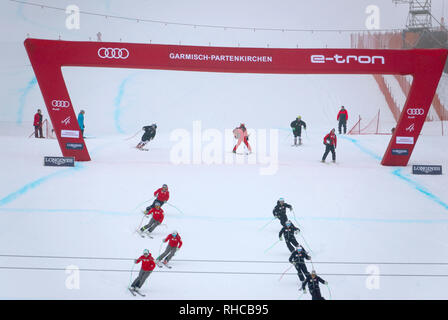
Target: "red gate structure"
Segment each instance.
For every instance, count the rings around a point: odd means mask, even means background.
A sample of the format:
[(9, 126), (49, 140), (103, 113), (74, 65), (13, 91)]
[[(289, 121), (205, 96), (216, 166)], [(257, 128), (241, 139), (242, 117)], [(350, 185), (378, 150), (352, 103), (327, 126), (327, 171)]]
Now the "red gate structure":
[(381, 164), (388, 166), (406, 166), (417, 141), (439, 82), (448, 53), (446, 49), (379, 50), (373, 49), (295, 49), (212, 47), (102, 42), (82, 42), (36, 39), (26, 39), (24, 43), (39, 85), (63, 155), (75, 157), (76, 161), (89, 161), (90, 157), (78, 125), (72, 104), (61, 71), (61, 67), (104, 67), (213, 72), (283, 74), (388, 74), (413, 75), (413, 82), (396, 127), (382, 160)]

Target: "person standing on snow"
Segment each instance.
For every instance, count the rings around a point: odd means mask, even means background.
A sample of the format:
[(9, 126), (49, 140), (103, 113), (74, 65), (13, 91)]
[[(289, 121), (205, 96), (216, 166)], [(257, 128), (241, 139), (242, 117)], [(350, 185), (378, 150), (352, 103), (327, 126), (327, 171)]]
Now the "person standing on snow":
[(332, 155), (332, 161), (335, 162), (336, 160), (336, 155), (335, 151), (337, 144), (337, 138), (335, 133), (335, 129), (334, 128), (324, 137), (323, 142), (326, 147), (325, 151), (322, 158), (321, 162), (325, 162), (327, 156), (330, 151), (331, 151)]
[(163, 264), (168, 267), (170, 267), (168, 263), (179, 249), (181, 248), (183, 243), (182, 242), (181, 238), (177, 231), (174, 231), (166, 237), (163, 241), (163, 242), (167, 242), (168, 240), (168, 244), (165, 250), (156, 260), (156, 264), (160, 267), (162, 266), (158, 263), (163, 260)]
[(42, 128), (43, 118), (41, 109), (38, 109), (35, 115), (34, 116), (34, 120), (33, 125), (35, 129), (34, 131), (35, 135), (35, 138), (44, 138), (43, 135)]
[(81, 110), (78, 115), (78, 119), (77, 117), (78, 122), (81, 132), (82, 138), (84, 138), (84, 131), (85, 127), (84, 122), (84, 117), (85, 111), (83, 110)]
[(305, 259), (310, 260), (311, 258), (304, 249), (300, 246), (298, 246), (295, 251), (293, 251), (289, 259), (289, 262), (293, 264), (297, 270), (298, 276), (303, 286), (304, 280), (305, 282), (305, 277), (309, 275), (305, 262)]
[(321, 295), (321, 294), (319, 286), (319, 282), (324, 284), (328, 284), (329, 283), (318, 276), (317, 275), (315, 270), (312, 270), (311, 275), (312, 276), (308, 275), (302, 285), (301, 289), (306, 293), (306, 286), (308, 283), (308, 287), (313, 300), (325, 300)]
[(158, 226), (163, 222), (164, 216), (164, 212), (160, 207), (160, 205), (157, 201), (154, 208), (150, 209), (148, 213), (147, 214), (148, 216), (152, 214), (152, 217), (149, 223), (141, 228), (140, 229), (140, 233), (143, 238), (143, 234), (147, 229), (147, 234), (149, 234)]
[(279, 219), (282, 226), (284, 227), (286, 226), (285, 224), (288, 219), (286, 213), (286, 209), (287, 207), (290, 211), (292, 210), (292, 206), (284, 202), (284, 198), (280, 198), (277, 202), (276, 206), (274, 207), (273, 212), (274, 217)]
[(138, 292), (139, 290), (152, 272), (154, 270), (155, 266), (154, 258), (153, 258), (148, 249), (145, 249), (142, 256), (141, 255), (138, 259), (134, 260), (135, 264), (142, 263), (142, 266), (138, 276), (134, 281), (131, 286), (130, 289), (132, 291)]
[(247, 130), (244, 123), (243, 122), (240, 126), (234, 129), (233, 132), (235, 139), (238, 139), (237, 143), (234, 147), (232, 152), (235, 153), (241, 142), (244, 142), (249, 151), (249, 153), (252, 152), (251, 148), (248, 142), (249, 137), (248, 136)]
[(340, 135), (341, 133), (341, 129), (343, 126), (344, 132), (345, 135), (347, 126), (348, 115), (347, 111), (344, 106), (341, 106), (341, 108), (337, 115), (338, 125), (338, 131)]
[[(306, 131), (306, 124), (305, 122), (301, 120), (301, 116), (299, 116), (289, 125), (293, 128), (294, 140), (294, 146), (301, 145), (302, 143), (301, 136), (302, 126)], [(299, 141), (298, 145), (297, 143), (297, 137)]]
[(286, 244), (291, 253), (299, 246), (299, 244), (296, 239), (295, 236), (296, 233), (300, 232), (300, 229), (294, 226), (290, 220), (287, 220), (284, 227), (280, 230), (279, 234), (279, 238), (280, 242), (283, 238), (283, 234), (284, 235), (285, 241)]
[(156, 203), (159, 203), (160, 207), (169, 200), (170, 195), (168, 190), (168, 186), (165, 184), (163, 184), (163, 186), (155, 191), (154, 194), (154, 195), (156, 198), (153, 202), (151, 206), (147, 207), (144, 213), (146, 214), (154, 207)]
[(154, 138), (156, 134), (157, 125), (155, 124), (153, 124), (149, 126), (145, 126), (141, 129), (145, 132), (144, 133), (141, 139), (141, 140), (136, 147), (137, 149), (144, 150), (148, 150), (143, 148), (146, 144)]

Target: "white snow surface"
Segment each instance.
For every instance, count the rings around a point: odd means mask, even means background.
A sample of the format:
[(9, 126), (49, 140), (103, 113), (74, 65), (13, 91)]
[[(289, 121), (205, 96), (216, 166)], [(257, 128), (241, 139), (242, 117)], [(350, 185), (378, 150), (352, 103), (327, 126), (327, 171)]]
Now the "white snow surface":
[[(326, 299), (445, 299), (448, 282), (448, 179), (446, 173), (438, 176), (418, 176), (411, 173), (413, 164), (438, 164), (448, 168), (448, 137), (440, 135), (440, 122), (426, 123), (407, 167), (384, 167), (379, 164), (391, 136), (338, 136), (337, 163), (320, 163), (323, 151), (322, 137), (337, 125), (336, 116), (341, 104), (349, 110), (349, 130), (361, 114), (364, 119), (372, 119), (380, 108), (385, 121), (393, 125), (393, 119), (373, 78), (369, 75), (263, 75), (93, 68), (64, 68), (63, 72), (76, 113), (85, 109), (86, 143), (93, 161), (76, 163), (74, 168), (43, 167), (43, 157), (61, 155), (57, 140), (27, 138), (33, 129), (30, 122), (37, 107), (43, 107), (43, 100), (31, 69), (22, 66), (28, 63), (19, 34), (15, 28), (14, 44), (8, 46), (16, 64), (2, 67), (2, 106), (0, 110), (0, 227), (0, 299), (145, 299), (131, 296), (126, 288), (141, 266), (133, 263), (147, 247), (155, 258), (163, 248), (162, 241), (173, 229), (178, 231), (184, 243), (171, 262), (172, 269), (156, 268), (142, 288), (148, 300), (184, 299), (293, 300), (311, 298), (298, 292), (298, 278), (288, 259), (290, 254), (284, 242), (276, 243), (281, 226), (277, 220), (272, 221), (272, 209), (280, 196), (295, 209), (287, 217), (303, 231), (297, 239), (311, 254), (313, 263), (307, 262), (308, 270), (314, 268), (330, 285), (320, 287)], [(262, 175), (259, 170), (266, 167), (257, 156), (256, 164), (248, 163), (245, 155), (232, 155), (223, 140), (222, 158), (229, 156), (243, 164), (173, 164), (170, 154), (176, 144), (170, 137), (179, 128), (193, 134), (193, 121), (201, 121), (202, 131), (214, 129), (221, 133), (244, 122), (249, 129), (278, 131), (278, 168), (272, 175)], [(154, 232), (154, 239), (142, 238), (134, 232), (144, 217), (141, 212), (152, 198), (152, 193), (164, 183), (168, 184), (172, 198), (164, 205), (165, 221)], [(23, 19), (33, 12), (30, 8), (8, 3), (5, 8), (23, 17), (13, 22), (22, 32), (34, 27), (36, 37), (53, 36), (55, 31), (46, 31), (44, 18)], [(289, 125), (299, 114), (307, 124), (302, 146), (293, 148)], [(141, 136), (141, 126), (158, 123), (157, 137), (147, 145), (148, 153), (134, 149)], [(66, 268), (79, 267), (79, 289), (69, 289), (73, 276)], [(120, 33), (132, 34), (134, 24), (122, 23)], [(228, 38), (219, 33), (221, 42), (237, 40), (233, 31)], [(249, 43), (262, 46), (261, 41), (243, 33)], [(292, 44), (280, 38), (278, 48)], [(203, 30), (197, 40), (201, 45), (206, 38)], [(379, 271), (379, 282), (368, 276)], [(109, 10), (118, 10), (115, 2), (111, 1)], [(93, 35), (99, 25), (86, 29)], [(135, 42), (143, 41), (143, 36), (135, 36)]]

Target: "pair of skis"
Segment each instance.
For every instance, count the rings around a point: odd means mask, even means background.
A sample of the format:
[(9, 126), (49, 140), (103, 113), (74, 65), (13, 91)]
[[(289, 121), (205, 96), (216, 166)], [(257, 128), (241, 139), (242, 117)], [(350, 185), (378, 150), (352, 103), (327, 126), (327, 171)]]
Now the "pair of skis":
[(134, 296), (138, 295), (137, 294), (143, 297), (146, 297), (146, 295), (138, 291), (134, 290), (133, 290), (130, 288), (127, 289), (131, 292), (131, 294)]
[(138, 229), (137, 232), (142, 238), (144, 238), (148, 237), (152, 239), (154, 239), (154, 237), (150, 235), (150, 234), (145, 231), (143, 231), (143, 232)]
[(338, 164), (338, 162), (334, 161), (329, 161), (331, 162), (322, 161), (322, 160), (319, 162), (326, 164), (332, 164), (330, 163), (334, 164)]
[(158, 261), (160, 262), (156, 262), (156, 265), (160, 268), (162, 268), (164, 266), (170, 269), (173, 268), (169, 265), (167, 264), (163, 264), (165, 263)]

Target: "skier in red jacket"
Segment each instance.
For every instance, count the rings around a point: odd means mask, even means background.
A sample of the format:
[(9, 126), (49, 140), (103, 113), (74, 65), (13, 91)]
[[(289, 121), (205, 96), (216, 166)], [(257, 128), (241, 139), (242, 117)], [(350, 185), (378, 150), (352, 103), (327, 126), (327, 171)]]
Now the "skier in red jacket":
[(341, 108), (339, 112), (338, 111), (337, 120), (339, 121), (338, 126), (338, 131), (340, 135), (341, 133), (341, 127), (345, 128), (344, 129), (344, 134), (346, 134), (346, 126), (348, 118), (348, 114), (347, 111), (344, 106), (341, 106)]
[(169, 200), (169, 196), (170, 196), (168, 189), (168, 186), (165, 184), (163, 184), (163, 186), (155, 191), (154, 194), (154, 195), (156, 198), (153, 202), (151, 206), (147, 207), (145, 212), (146, 214), (154, 207), (156, 203), (159, 203), (160, 206), (164, 206), (162, 205)]
[(143, 237), (143, 233), (147, 230), (147, 234), (151, 233), (154, 229), (162, 223), (164, 218), (164, 213), (163, 209), (160, 208), (160, 205), (157, 201), (154, 208), (150, 209), (147, 215), (151, 215), (152, 213), (152, 217), (149, 223), (141, 228), (140, 233)]
[(321, 162), (325, 162), (325, 160), (329, 152), (331, 151), (332, 155), (332, 161), (335, 162), (336, 160), (336, 155), (335, 151), (337, 144), (337, 138), (335, 133), (335, 129), (333, 128), (330, 133), (327, 134), (324, 138), (323, 142), (326, 147), (324, 154), (322, 158)]
[(142, 266), (138, 276), (134, 281), (131, 286), (130, 288), (131, 292), (133, 291), (138, 292), (138, 291), (144, 283), (154, 269), (155, 268), (155, 264), (154, 259), (150, 253), (149, 250), (145, 249), (142, 256), (141, 255), (138, 259), (134, 260), (135, 264), (142, 263)]
[(166, 237), (163, 241), (163, 242), (167, 242), (168, 240), (168, 244), (165, 250), (156, 260), (156, 263), (160, 268), (161, 266), (159, 262), (163, 259), (163, 264), (168, 267), (170, 268), (171, 267), (167, 264), (172, 258), (177, 251), (181, 248), (183, 243), (182, 242), (181, 238), (177, 231), (174, 231)]

